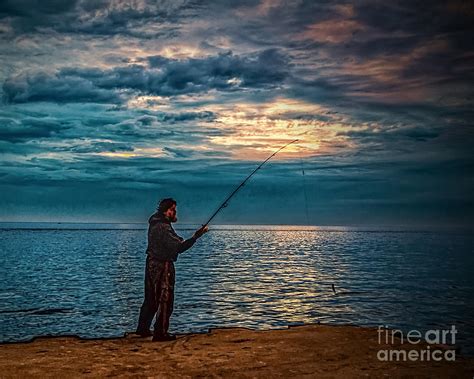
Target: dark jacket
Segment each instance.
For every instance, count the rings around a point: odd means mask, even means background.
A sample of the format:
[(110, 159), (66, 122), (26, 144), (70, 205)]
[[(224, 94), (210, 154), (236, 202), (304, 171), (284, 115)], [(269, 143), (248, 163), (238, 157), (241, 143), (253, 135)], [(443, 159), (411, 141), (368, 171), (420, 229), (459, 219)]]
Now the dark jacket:
[(176, 261), (179, 254), (187, 250), (195, 243), (196, 239), (193, 237), (186, 240), (177, 235), (170, 222), (162, 215), (155, 213), (149, 219), (147, 254), (151, 257), (161, 262), (170, 261)]

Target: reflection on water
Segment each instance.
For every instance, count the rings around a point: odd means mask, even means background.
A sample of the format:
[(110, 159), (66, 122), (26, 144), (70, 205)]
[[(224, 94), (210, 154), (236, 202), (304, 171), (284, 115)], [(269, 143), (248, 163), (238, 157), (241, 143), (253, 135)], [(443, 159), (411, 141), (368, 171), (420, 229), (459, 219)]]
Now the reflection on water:
[[(204, 331), (210, 327), (237, 326), (268, 328), (318, 321), (329, 323), (398, 327), (406, 329), (449, 328), (451, 324), (456, 324), (461, 345), (470, 352), (474, 337), (474, 292), (472, 243), (474, 239), (469, 234), (457, 233), (386, 231), (373, 232), (350, 229), (340, 229), (262, 228), (232, 230), (227, 227), (212, 230), (190, 250), (182, 255), (177, 262), (177, 279), (176, 302), (171, 327), (174, 332)], [(72, 333), (87, 337), (117, 336), (134, 329), (143, 295), (143, 276), (146, 241), (146, 228), (106, 230), (92, 227), (87, 230), (55, 229), (23, 230), (10, 227), (0, 230), (1, 265), (0, 310), (0, 337), (2, 341), (23, 340), (35, 335)], [(191, 233), (185, 229), (181, 234), (186, 237)], [(336, 294), (330, 288), (335, 284)]]

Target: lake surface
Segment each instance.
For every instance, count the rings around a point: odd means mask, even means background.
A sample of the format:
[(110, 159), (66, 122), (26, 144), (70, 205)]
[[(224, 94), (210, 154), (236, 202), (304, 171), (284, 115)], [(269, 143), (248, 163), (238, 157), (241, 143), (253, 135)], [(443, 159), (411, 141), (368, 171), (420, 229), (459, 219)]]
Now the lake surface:
[[(409, 330), (448, 329), (455, 324), (458, 331), (457, 340), (463, 352), (472, 355), (474, 348), (474, 237), (466, 231), (425, 231), (332, 227), (216, 226), (178, 259), (175, 308), (169, 329), (178, 333), (207, 331), (211, 327), (243, 326), (257, 329), (278, 328), (305, 323), (348, 324), (368, 326), (382, 325)], [(134, 330), (142, 301), (146, 242), (146, 224), (37, 224), (1, 223), (0, 228), (0, 341), (21, 341), (40, 335), (76, 334), (85, 337), (101, 337), (122, 336), (125, 332)], [(177, 232), (185, 238), (192, 234), (192, 227), (176, 225)]]

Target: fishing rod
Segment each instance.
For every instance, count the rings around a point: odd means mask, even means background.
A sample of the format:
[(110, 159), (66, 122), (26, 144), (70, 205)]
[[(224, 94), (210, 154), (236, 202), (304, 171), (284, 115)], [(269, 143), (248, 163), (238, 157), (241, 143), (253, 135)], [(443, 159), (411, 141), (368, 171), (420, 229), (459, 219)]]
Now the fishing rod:
[(202, 228), (206, 227), (219, 212), (223, 209), (228, 206), (228, 203), (230, 200), (245, 184), (262, 166), (278, 153), (282, 150), (286, 148), (288, 146), (298, 141), (299, 141), (299, 139), (295, 139), (277, 150), (272, 154), (264, 161), (249, 175), (247, 177), (244, 181), (237, 186), (234, 190), (224, 201), (220, 206), (209, 219), (206, 223), (202, 225)]
[[(246, 177), (244, 181), (239, 184), (233, 191), (223, 202), (219, 207), (212, 215), (205, 224), (202, 225), (202, 229), (209, 225), (216, 215), (223, 209), (228, 206), (228, 203), (230, 200), (245, 184), (258, 170), (262, 168), (262, 166), (282, 150), (288, 146), (300, 140), (296, 139), (292, 141), (281, 147), (273, 153), (258, 166), (251, 174)], [(332, 282), (331, 285), (332, 291), (336, 294), (335, 286)], [(303, 173), (304, 176), (304, 170)], [(304, 134), (307, 132), (303, 133)]]

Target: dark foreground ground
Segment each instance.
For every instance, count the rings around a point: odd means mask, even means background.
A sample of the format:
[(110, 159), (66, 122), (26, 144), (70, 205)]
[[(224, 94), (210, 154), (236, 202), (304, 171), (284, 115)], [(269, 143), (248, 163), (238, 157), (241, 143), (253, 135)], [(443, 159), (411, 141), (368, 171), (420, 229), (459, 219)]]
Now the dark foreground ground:
[[(256, 378), (387, 377), (474, 378), (474, 358), (463, 358), (457, 354), (455, 362), (442, 361), (438, 362), (431, 361), (383, 362), (376, 357), (379, 349), (425, 350), (428, 345), (379, 345), (377, 329), (346, 326), (305, 325), (284, 330), (256, 331), (236, 328), (228, 329), (216, 329), (207, 334), (195, 334), (180, 336), (176, 341), (153, 343), (150, 338), (142, 338), (132, 334), (123, 338), (88, 340), (71, 337), (38, 338), (31, 342), (0, 345), (0, 377), (75, 377), (82, 376), (157, 377), (181, 378), (198, 377), (217, 377)], [(431, 350), (439, 348), (430, 345)]]

